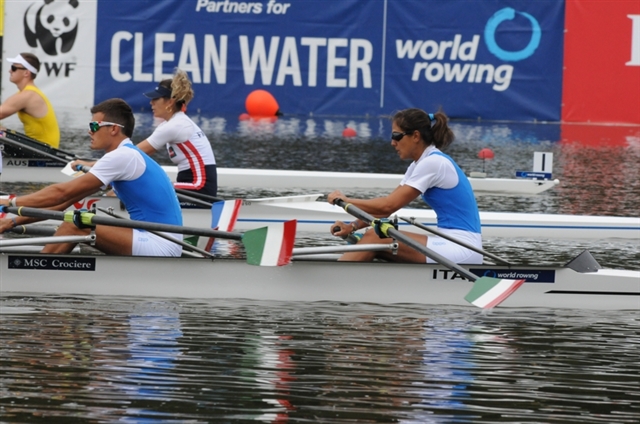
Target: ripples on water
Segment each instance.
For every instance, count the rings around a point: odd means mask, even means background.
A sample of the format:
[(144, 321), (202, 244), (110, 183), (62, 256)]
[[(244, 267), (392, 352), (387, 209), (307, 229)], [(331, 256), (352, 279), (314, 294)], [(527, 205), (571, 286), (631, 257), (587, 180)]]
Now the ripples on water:
[(2, 302), (0, 413), (4, 422), (55, 422), (55, 417), (100, 422), (377, 422), (430, 423), (519, 422), (544, 423), (636, 423), (640, 418), (640, 356), (640, 313), (500, 309), (487, 314), (468, 308), (425, 307), (418, 305), (385, 306), (361, 304), (225, 301), (136, 300), (116, 298), (83, 299), (48, 296), (39, 298), (5, 298)]
[[(313, 422), (492, 423), (503, 422), (560, 423), (636, 423), (640, 421), (640, 312), (499, 309), (487, 314), (472, 308), (427, 307), (419, 305), (386, 306), (362, 304), (160, 300), (118, 298), (0, 297), (0, 422)], [(454, 122), (457, 139), (448, 152), (468, 172), (485, 170), (491, 177), (512, 177), (515, 170), (531, 170), (534, 150), (554, 152), (554, 175), (562, 184), (539, 196), (479, 197), (480, 210), (626, 216), (640, 216), (640, 128)], [(388, 142), (389, 124), (386, 120), (362, 120), (286, 117), (275, 123), (252, 123), (221, 117), (195, 119), (209, 136), (220, 166), (231, 167), (403, 173), (407, 165), (396, 157)], [(529, 263), (564, 263), (585, 248), (605, 266), (640, 270), (640, 241), (613, 240), (486, 239), (484, 248), (511, 261)], [(68, 114), (61, 148), (94, 158), (84, 129), (89, 113)], [(243, 191), (220, 191), (223, 197), (257, 197), (303, 193), (295, 190), (275, 192), (258, 187)], [(307, 246), (337, 243), (330, 235), (300, 234), (296, 245)], [(141, 114), (133, 140), (140, 141), (152, 132), (152, 118)], [(2, 184), (2, 190), (20, 193), (35, 191), (39, 186)], [(497, 157), (483, 164), (476, 153), (489, 146)], [(346, 124), (357, 129), (360, 136), (351, 140), (340, 137)], [(378, 192), (346, 193), (371, 198)], [(158, 154), (159, 162), (170, 163), (164, 154)], [(410, 206), (424, 207), (419, 201)]]

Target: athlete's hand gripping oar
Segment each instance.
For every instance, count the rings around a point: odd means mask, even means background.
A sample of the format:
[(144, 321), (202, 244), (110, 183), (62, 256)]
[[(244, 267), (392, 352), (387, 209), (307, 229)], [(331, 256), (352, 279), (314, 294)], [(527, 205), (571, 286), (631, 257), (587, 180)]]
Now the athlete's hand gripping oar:
[(441, 232), (437, 230), (426, 226), (419, 222), (413, 217), (408, 218), (404, 217), (399, 217), (400, 219), (413, 225), (424, 230), (432, 233), (444, 239), (448, 240), (452, 242), (460, 245), (468, 249), (476, 252), (493, 259), (508, 266), (512, 266), (513, 264), (493, 254), (463, 241), (457, 239)]
[[(392, 237), (414, 249), (442, 265), (458, 273), (474, 283), (473, 288), (465, 297), (467, 301), (481, 308), (492, 308), (498, 305), (514, 292), (526, 280), (511, 280), (499, 279), (488, 277), (479, 277), (417, 242), (401, 232), (388, 223), (381, 223), (380, 230), (389, 237)], [(370, 225), (375, 225), (379, 220), (351, 204), (347, 204), (343, 199), (336, 199), (333, 203), (343, 208), (346, 212)]]
[(247, 231), (243, 233), (220, 231), (216, 230), (123, 219), (98, 216), (92, 213), (77, 210), (64, 212), (20, 206), (16, 207), (2, 206), (0, 211), (12, 213), (19, 216), (27, 216), (36, 218), (60, 220), (68, 223), (72, 223), (81, 228), (93, 227), (97, 225), (102, 225), (171, 233), (176, 233), (242, 241), (245, 247), (248, 264), (266, 266), (277, 266), (289, 264), (295, 239), (296, 224), (295, 220)]

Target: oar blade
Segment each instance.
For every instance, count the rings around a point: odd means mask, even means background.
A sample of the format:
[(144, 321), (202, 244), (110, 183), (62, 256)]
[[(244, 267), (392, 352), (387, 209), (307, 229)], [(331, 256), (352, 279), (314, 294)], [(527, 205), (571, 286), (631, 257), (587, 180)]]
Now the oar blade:
[(211, 228), (217, 229), (223, 231), (233, 231), (238, 218), (238, 216), (242, 202), (239, 198), (234, 200), (223, 201), (212, 203), (212, 223)]
[[(235, 228), (242, 203), (242, 199), (214, 202), (211, 209), (212, 213), (212, 219), (211, 228), (222, 231), (230, 232), (234, 230)], [(204, 247), (205, 250), (210, 251), (215, 249), (214, 245), (217, 240), (212, 237), (210, 237)]]
[(469, 293), (465, 296), (465, 300), (474, 305), (484, 309), (488, 309), (496, 307), (505, 300), (521, 286), (525, 281), (524, 279), (516, 280), (502, 279), (498, 279), (490, 277), (479, 277), (474, 283), (472, 288)]
[(245, 247), (247, 258), (247, 263), (252, 265), (267, 266), (281, 266), (289, 264), (291, 260), (295, 237), (297, 221), (293, 220), (278, 224), (274, 224), (269, 226), (248, 231), (243, 234), (242, 240)]

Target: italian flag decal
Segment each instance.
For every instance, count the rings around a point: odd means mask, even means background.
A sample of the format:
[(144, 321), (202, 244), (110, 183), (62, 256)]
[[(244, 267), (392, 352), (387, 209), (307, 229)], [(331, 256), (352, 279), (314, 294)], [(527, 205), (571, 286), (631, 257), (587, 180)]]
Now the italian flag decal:
[(247, 255), (247, 262), (252, 265), (269, 266), (278, 266), (287, 265), (291, 260), (295, 237), (297, 220), (293, 220), (280, 224), (276, 224), (261, 228), (245, 232), (242, 239)]
[(520, 287), (524, 283), (524, 279), (517, 280), (499, 279), (488, 277), (481, 277), (476, 280), (470, 292), (465, 296), (465, 300), (478, 307), (487, 309), (496, 307)]

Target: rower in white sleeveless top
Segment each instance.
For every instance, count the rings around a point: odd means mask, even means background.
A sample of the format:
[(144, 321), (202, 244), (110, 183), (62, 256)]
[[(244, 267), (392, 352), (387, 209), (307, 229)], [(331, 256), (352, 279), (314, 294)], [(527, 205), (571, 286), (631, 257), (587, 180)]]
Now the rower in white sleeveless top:
[[(447, 122), (449, 118), (442, 112), (428, 114), (419, 109), (406, 109), (395, 114), (392, 119), (392, 145), (402, 160), (413, 160), (399, 186), (387, 196), (371, 199), (359, 199), (349, 198), (337, 190), (328, 195), (328, 200), (332, 205), (335, 199), (341, 199), (376, 217), (388, 217), (420, 196), (436, 212), (438, 229), (441, 233), (481, 249), (482, 245), (481, 228), (477, 204), (469, 180), (451, 157), (441, 152), (453, 141), (454, 135)], [(437, 236), (402, 232), (454, 263), (482, 264), (482, 255), (461, 245)], [(374, 252), (352, 252), (344, 254), (340, 260), (353, 261), (370, 261), (377, 257), (396, 262), (434, 263), (423, 254), (401, 243), (396, 255), (390, 251)], [(335, 235), (344, 238), (366, 225), (363, 221), (356, 220), (348, 224), (338, 221), (332, 225), (331, 232)], [(359, 243), (391, 243), (389, 238), (381, 239), (374, 231), (367, 231)]]
[(170, 160), (178, 166), (178, 174), (174, 187), (179, 189), (188, 190), (211, 196), (217, 196), (217, 174), (215, 157), (210, 142), (204, 133), (184, 112), (188, 103), (192, 100), (194, 94), (189, 79), (184, 71), (176, 70), (172, 78), (161, 81), (155, 89), (143, 94), (150, 99), (153, 116), (164, 120), (147, 139), (136, 146), (146, 153), (151, 154), (166, 147)]

